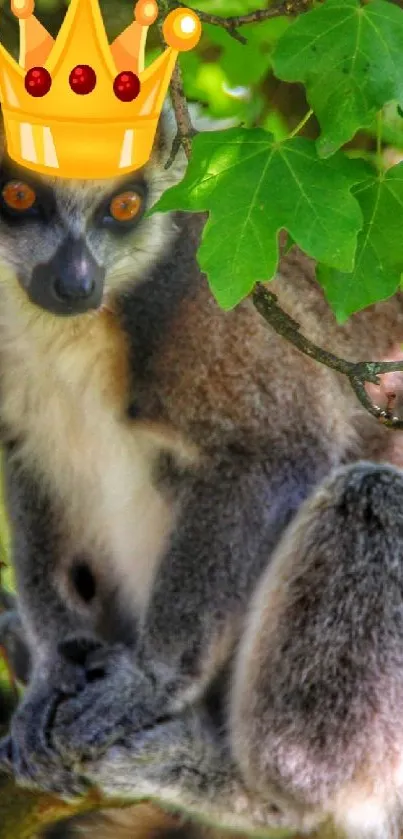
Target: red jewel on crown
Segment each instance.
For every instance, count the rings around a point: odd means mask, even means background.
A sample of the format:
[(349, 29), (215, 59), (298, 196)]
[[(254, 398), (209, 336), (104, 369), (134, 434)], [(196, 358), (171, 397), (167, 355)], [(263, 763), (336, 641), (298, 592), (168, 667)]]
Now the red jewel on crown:
[(92, 67), (88, 65), (77, 65), (71, 72), (69, 78), (69, 83), (72, 90), (77, 94), (82, 95), (86, 95), (92, 92), (96, 85), (96, 74)]
[(49, 72), (43, 67), (33, 67), (27, 71), (25, 78), (25, 88), (30, 95), (36, 97), (42, 97), (46, 95), (50, 89), (52, 84), (52, 80)]
[(114, 81), (113, 89), (116, 97), (122, 101), (127, 102), (133, 101), (139, 95), (140, 89), (140, 81), (137, 75), (131, 71), (123, 71), (117, 75)]

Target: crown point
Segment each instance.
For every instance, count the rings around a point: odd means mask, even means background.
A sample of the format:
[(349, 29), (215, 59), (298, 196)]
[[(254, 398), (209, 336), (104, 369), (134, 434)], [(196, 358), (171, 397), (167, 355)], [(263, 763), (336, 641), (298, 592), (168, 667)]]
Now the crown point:
[(140, 89), (140, 81), (137, 75), (131, 71), (123, 71), (116, 76), (113, 87), (116, 97), (122, 101), (127, 102), (131, 102), (139, 95)]
[(180, 8), (171, 12), (164, 21), (163, 28), (163, 35), (166, 42), (170, 47), (180, 52), (188, 51), (194, 48), (197, 44), (201, 36), (201, 24), (199, 18), (196, 13), (189, 9), (185, 8)]
[(52, 84), (52, 80), (49, 72), (43, 67), (33, 67), (26, 73), (24, 82), (26, 90), (31, 96), (38, 97), (44, 97), (49, 91)]
[(86, 95), (92, 92), (96, 85), (96, 74), (92, 67), (88, 65), (77, 65), (71, 72), (69, 78), (69, 83), (72, 90), (77, 94), (82, 95)]
[(34, 0), (12, 0), (11, 5), (11, 10), (14, 16), (20, 19), (25, 19), (31, 17), (34, 11), (35, 5)]
[(158, 7), (155, 0), (139, 0), (134, 7), (134, 16), (137, 23), (144, 26), (149, 26), (154, 23), (158, 16)]

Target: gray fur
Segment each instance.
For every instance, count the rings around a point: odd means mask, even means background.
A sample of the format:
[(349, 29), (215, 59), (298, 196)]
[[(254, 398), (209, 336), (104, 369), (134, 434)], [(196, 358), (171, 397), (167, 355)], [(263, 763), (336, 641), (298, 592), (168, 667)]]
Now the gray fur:
[(265, 795), (269, 787), (294, 801), (334, 816), (339, 825), (357, 835), (370, 836), (397, 835), (401, 813), (403, 728), (401, 718), (403, 698), (403, 472), (392, 468), (364, 462), (336, 471), (304, 505), (280, 543), (256, 593), (240, 648), (233, 697), (232, 721), (236, 756), (251, 786)]

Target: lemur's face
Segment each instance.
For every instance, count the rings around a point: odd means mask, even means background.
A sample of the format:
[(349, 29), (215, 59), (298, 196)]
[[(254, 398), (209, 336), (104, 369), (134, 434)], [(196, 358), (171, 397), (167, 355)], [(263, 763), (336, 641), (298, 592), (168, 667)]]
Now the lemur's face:
[(162, 155), (154, 155), (152, 161), (141, 171), (116, 180), (102, 181), (72, 181), (42, 177), (15, 165), (5, 156), (0, 164), (0, 285), (18, 282), (32, 303), (56, 315), (77, 315), (99, 307), (110, 291), (142, 277), (162, 251), (172, 225), (167, 216), (157, 215), (146, 219), (146, 211), (173, 180), (177, 180), (179, 174), (164, 170)]

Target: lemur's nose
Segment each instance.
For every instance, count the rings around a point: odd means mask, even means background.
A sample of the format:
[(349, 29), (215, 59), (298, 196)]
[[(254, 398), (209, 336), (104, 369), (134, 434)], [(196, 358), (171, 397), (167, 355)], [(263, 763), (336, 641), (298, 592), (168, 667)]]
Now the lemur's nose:
[(95, 286), (95, 280), (93, 276), (93, 270), (86, 257), (81, 257), (74, 262), (69, 264), (65, 272), (61, 271), (54, 281), (54, 289), (58, 297), (63, 300), (73, 300), (76, 298), (86, 298), (91, 294)]
[(83, 238), (78, 239), (68, 236), (61, 245), (48, 263), (37, 266), (33, 273), (28, 292), (30, 298), (33, 302), (54, 313), (62, 315), (72, 315), (82, 313), (90, 309), (98, 308), (102, 300), (105, 274), (104, 268), (98, 264)]
[(90, 297), (99, 281), (104, 278), (104, 271), (98, 264), (83, 239), (75, 239), (68, 237), (56, 253), (49, 266), (53, 281), (53, 287), (56, 294), (59, 299), (68, 301), (83, 300)]

